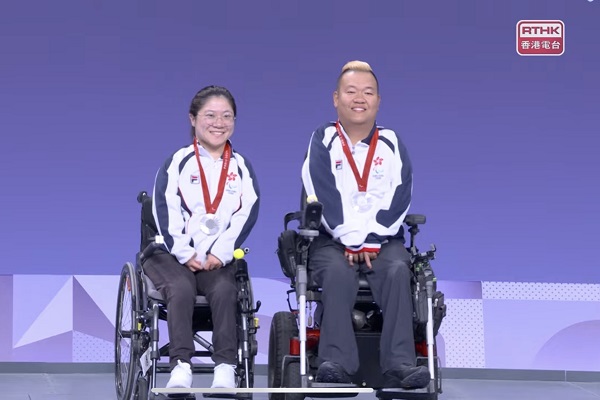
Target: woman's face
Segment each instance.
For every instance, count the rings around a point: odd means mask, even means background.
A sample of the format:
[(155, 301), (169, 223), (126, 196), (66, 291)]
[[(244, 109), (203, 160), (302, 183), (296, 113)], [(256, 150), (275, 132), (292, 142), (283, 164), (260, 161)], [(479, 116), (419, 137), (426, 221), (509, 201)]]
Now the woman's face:
[(199, 143), (214, 156), (221, 156), (227, 141), (232, 135), (234, 130), (235, 118), (233, 110), (229, 102), (225, 97), (219, 96), (211, 96), (198, 112), (196, 116), (190, 115), (191, 124), (194, 128), (196, 137)]

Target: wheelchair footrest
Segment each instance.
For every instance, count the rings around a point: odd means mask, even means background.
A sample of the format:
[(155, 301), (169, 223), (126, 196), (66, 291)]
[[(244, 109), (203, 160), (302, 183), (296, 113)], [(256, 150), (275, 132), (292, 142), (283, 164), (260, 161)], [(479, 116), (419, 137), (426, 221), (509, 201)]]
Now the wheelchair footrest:
[(309, 381), (309, 385), (308, 386), (312, 388), (356, 388), (358, 387), (354, 384), (350, 383), (331, 383), (321, 382)]
[(420, 400), (437, 399), (437, 393), (431, 391), (428, 386), (427, 388), (409, 390), (400, 388), (384, 388), (376, 390), (376, 397), (381, 400), (401, 399), (410, 400)]
[[(216, 389), (210, 388), (192, 388), (188, 389), (178, 388), (173, 388), (169, 389), (165, 388), (156, 388), (151, 390), (153, 391), (159, 400), (170, 400), (174, 399), (183, 400), (196, 400), (196, 393), (202, 393), (203, 397), (208, 398), (248, 399), (252, 399), (252, 389), (241, 388), (244, 392), (235, 392), (240, 389), (240, 388), (228, 389), (220, 388)], [(187, 390), (191, 392), (186, 393)]]
[(232, 394), (226, 393), (205, 393), (204, 392), (203, 397), (208, 398), (218, 398), (239, 399), (252, 399), (252, 393), (230, 393)]
[(196, 400), (196, 398), (195, 394), (191, 393), (180, 393), (182, 394), (176, 393), (178, 394), (160, 395), (159, 399), (162, 400)]
[(365, 388), (354, 385), (344, 385), (326, 384), (321, 383), (318, 387), (267, 388), (226, 388), (191, 388), (187, 389), (181, 388), (154, 388), (150, 390), (154, 393), (160, 395), (169, 394), (171, 395), (176, 394), (201, 393), (206, 397), (231, 398), (248, 398), (244, 395), (256, 393), (306, 393), (308, 397), (337, 397), (351, 397), (355, 396), (359, 393), (371, 393), (375, 390), (371, 388)]
[(320, 398), (332, 398), (355, 397), (358, 395), (358, 392), (354, 393), (350, 392), (342, 392), (344, 393), (335, 392), (334, 389), (339, 388), (347, 389), (350, 388), (357, 388), (356, 384), (348, 383), (350, 384), (338, 383), (329, 383), (321, 382), (309, 381), (308, 387), (313, 388), (328, 389), (332, 389), (327, 392), (315, 393), (311, 393), (309, 397)]

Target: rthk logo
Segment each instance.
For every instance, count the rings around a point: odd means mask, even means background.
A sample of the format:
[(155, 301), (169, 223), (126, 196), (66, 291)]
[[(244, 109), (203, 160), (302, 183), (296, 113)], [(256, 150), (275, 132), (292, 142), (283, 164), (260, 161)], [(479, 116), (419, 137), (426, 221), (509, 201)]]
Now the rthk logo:
[(565, 40), (565, 26), (563, 22), (559, 20), (522, 20), (517, 23), (516, 32), (516, 49), (518, 54), (524, 56), (558, 56), (564, 54)]

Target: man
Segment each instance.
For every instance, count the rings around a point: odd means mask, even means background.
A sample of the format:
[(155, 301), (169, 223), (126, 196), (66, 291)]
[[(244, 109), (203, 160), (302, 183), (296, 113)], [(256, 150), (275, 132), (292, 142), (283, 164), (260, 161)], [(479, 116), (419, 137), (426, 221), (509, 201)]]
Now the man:
[(310, 247), (309, 266), (315, 281), (322, 287), (323, 310), (319, 351), (319, 356), (323, 362), (318, 369), (316, 379), (321, 382), (338, 383), (350, 382), (359, 367), (358, 351), (352, 324), (351, 315), (357, 294), (359, 271), (365, 274), (376, 302), (382, 310), (384, 321), (380, 345), (380, 358), (385, 387), (413, 389), (427, 386), (430, 380), (429, 370), (423, 366), (415, 366), (416, 356), (414, 346), (409, 262), (411, 257), (405, 248), (402, 224), (410, 206), (412, 189), (412, 168), (406, 149), (394, 131), (375, 125), (380, 100), (378, 80), (368, 63), (353, 60), (343, 67), (332, 99), (338, 115), (338, 121), (324, 124), (313, 133), (302, 173), (303, 182), (307, 195), (315, 195), (324, 206), (323, 217), (323, 232)]

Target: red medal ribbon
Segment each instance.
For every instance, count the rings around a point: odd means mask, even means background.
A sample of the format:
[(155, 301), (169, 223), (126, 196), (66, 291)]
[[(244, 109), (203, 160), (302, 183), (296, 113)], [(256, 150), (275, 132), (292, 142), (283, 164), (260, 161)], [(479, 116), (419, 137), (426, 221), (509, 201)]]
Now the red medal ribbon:
[(346, 140), (342, 132), (339, 120), (336, 123), (336, 127), (343, 150), (347, 160), (353, 172), (358, 185), (359, 192), (366, 192), (368, 179), (375, 150), (377, 145), (379, 133), (377, 127), (370, 142), (362, 177), (359, 173), (355, 162)]
[(194, 146), (195, 154), (199, 169), (205, 206), (207, 214), (215, 214), (222, 199), (223, 193), (231, 156), (231, 147), (229, 142), (226, 143), (222, 157), (223, 159), (223, 163), (218, 185), (218, 190), (214, 200), (211, 204), (207, 181), (200, 160), (197, 137), (194, 140)]

